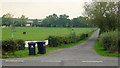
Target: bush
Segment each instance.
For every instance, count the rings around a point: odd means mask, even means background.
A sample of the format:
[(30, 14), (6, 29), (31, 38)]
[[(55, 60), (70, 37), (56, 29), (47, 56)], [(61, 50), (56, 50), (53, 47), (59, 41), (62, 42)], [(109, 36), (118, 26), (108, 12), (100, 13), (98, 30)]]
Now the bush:
[(85, 39), (86, 35), (87, 34), (82, 33), (84, 34), (82, 34), (79, 36), (80, 40), (81, 40)]
[(50, 36), (47, 38), (49, 42), (48, 45), (50, 47), (56, 47), (61, 46), (67, 44), (74, 43), (84, 39), (92, 34), (95, 30), (92, 31), (78, 35), (74, 34), (76, 33), (71, 33), (71, 34), (65, 37), (54, 36)]
[(18, 49), (16, 50), (24, 50), (25, 48), (25, 41), (22, 40), (22, 39), (18, 39), (16, 40), (17, 46)]
[(15, 45), (17, 45), (14, 39), (8, 39), (10, 40), (6, 40), (2, 41), (2, 51), (3, 55), (7, 53), (5, 52), (15, 52), (17, 50), (17, 46)]
[(13, 39), (9, 39), (7, 40), (3, 40), (2, 43), (2, 54), (4, 55), (8, 53), (9, 52), (13, 52), (13, 53), (18, 50), (22, 50), (25, 49), (25, 42), (23, 40), (17, 39), (18, 40)]
[[(48, 39), (49, 41), (48, 45), (49, 43), (49, 47), (55, 47), (60, 46), (65, 44), (74, 43), (81, 40), (85, 39), (88, 35), (89, 34), (82, 34), (78, 36), (74, 35), (76, 36), (72, 35), (70, 35), (66, 37), (53, 36), (49, 36)], [(86, 37), (86, 35), (87, 35), (87, 36)]]
[(99, 40), (100, 45), (103, 47), (104, 47), (104, 49), (109, 51), (112, 52), (118, 52), (118, 48), (120, 47), (119, 45), (120, 37), (118, 34), (118, 31), (109, 31), (111, 32), (106, 32), (101, 34)]
[(60, 37), (54, 36), (49, 36), (49, 39), (48, 37), (50, 47), (57, 47), (60, 43)]

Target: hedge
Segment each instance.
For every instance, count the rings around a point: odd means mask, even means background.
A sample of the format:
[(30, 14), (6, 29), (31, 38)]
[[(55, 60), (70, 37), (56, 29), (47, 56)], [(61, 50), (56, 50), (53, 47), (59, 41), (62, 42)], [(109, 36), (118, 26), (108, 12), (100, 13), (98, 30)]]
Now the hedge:
[(74, 35), (70, 35), (66, 37), (53, 36), (49, 36), (48, 38), (49, 42), (48, 45), (49, 43), (49, 47), (56, 47), (61, 46), (65, 44), (74, 43), (81, 40), (86, 39), (84, 38), (88, 37), (89, 34), (86, 33), (85, 35), (84, 33), (78, 36)]
[(8, 53), (9, 52), (13, 52), (13, 53), (18, 50), (24, 50), (25, 48), (25, 41), (20, 39), (10, 39), (6, 40), (3, 40), (2, 43), (2, 54), (4, 55)]
[(110, 52), (119, 52), (120, 42), (120, 34), (118, 34), (118, 31), (109, 31), (111, 32), (106, 32), (101, 34), (99, 40), (100, 45), (103, 47), (104, 47), (104, 49)]

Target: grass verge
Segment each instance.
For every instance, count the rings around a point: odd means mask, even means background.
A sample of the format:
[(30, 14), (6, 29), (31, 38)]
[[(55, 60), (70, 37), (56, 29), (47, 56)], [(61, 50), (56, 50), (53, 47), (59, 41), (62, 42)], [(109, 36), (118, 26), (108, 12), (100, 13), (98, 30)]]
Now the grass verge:
[(101, 56), (114, 57), (120, 57), (120, 54), (116, 53), (112, 53), (108, 51), (105, 51), (103, 47), (101, 45), (100, 47), (99, 41), (96, 41), (96, 43), (94, 47), (95, 50), (97, 54), (101, 55)]
[(85, 41), (90, 37), (91, 37), (91, 35), (95, 32), (92, 32), (89, 36), (84, 39), (79, 41), (75, 43), (72, 43), (61, 46), (55, 47), (46, 47), (46, 50), (47, 54), (37, 54), (38, 50), (36, 47), (36, 55), (31, 56), (27, 54), (29, 53), (29, 51), (27, 47), (25, 50), (20, 50), (15, 52), (13, 56), (13, 53), (9, 53), (6, 55), (2, 56), (2, 58), (18, 58), (27, 57), (31, 57), (40, 56), (47, 55), (51, 52), (53, 51), (62, 49), (67, 48), (73, 46), (74, 46), (81, 43)]

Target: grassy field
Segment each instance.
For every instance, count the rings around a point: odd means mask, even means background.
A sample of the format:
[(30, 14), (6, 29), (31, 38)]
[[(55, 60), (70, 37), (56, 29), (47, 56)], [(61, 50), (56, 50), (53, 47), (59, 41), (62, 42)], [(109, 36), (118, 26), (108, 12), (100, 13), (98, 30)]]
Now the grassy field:
[(36, 55), (31, 56), (33, 55), (30, 56), (29, 53), (29, 51), (27, 47), (25, 50), (20, 50), (15, 52), (13, 56), (13, 53), (10, 53), (7, 55), (2, 56), (2, 58), (16, 58), (29, 57), (41, 56), (50, 54), (50, 52), (52, 52), (56, 50), (67, 48), (81, 43), (88, 39), (94, 32), (92, 33), (91, 34), (88, 38), (87, 36), (86, 38), (75, 43), (66, 44), (66, 45), (55, 47), (46, 47), (46, 53), (48, 54), (37, 54), (38, 50), (36, 47)]
[[(61, 28), (47, 27), (15, 27), (14, 38), (16, 39), (31, 40), (43, 40), (47, 38), (47, 37), (51, 35), (58, 36), (66, 36), (70, 34), (72, 30), (73, 29), (75, 29), (74, 30), (77, 35), (83, 33), (89, 32), (95, 29), (95, 28)], [(2, 31), (2, 39), (5, 40), (11, 38), (11, 33), (12, 35), (11, 28), (9, 27), (5, 28), (3, 28)], [(27, 32), (24, 36), (23, 32)]]
[(120, 57), (120, 54), (116, 53), (110, 53), (109, 51), (105, 51), (103, 47), (101, 45), (100, 47), (99, 41), (97, 41), (94, 47), (94, 48), (97, 53), (98, 54), (102, 56), (115, 57)]
[[(84, 33), (92, 32), (91, 31), (96, 29), (96, 28), (55, 28), (51, 27), (53, 28), (47, 27), (16, 27), (15, 30), (14, 34), (14, 38), (18, 39), (19, 38), (26, 40), (43, 40), (47, 38), (47, 37), (51, 35), (60, 36), (66, 36), (70, 34), (72, 30), (73, 29), (74, 29), (75, 33), (78, 35)], [(27, 54), (30, 53), (27, 51), (29, 51), (27, 47), (25, 50), (20, 50), (15, 52), (13, 56), (13, 53), (10, 53), (1, 57), (5, 58), (14, 58), (27, 57), (31, 57)], [(79, 44), (89, 38), (90, 36), (86, 38), (77, 42), (78, 43), (73, 43), (57, 47), (48, 47), (46, 48), (47, 54), (44, 55), (50, 54), (47, 52), (52, 52), (52, 51), (65, 48), (76, 45), (77, 44)], [(11, 38), (11, 28), (7, 27), (8, 28), (3, 28), (2, 31), (2, 39), (5, 40)], [(23, 35), (23, 32), (27, 32), (27, 34), (25, 35)], [(36, 54), (38, 55), (34, 55), (37, 56), (41, 56), (41, 54)], [(38, 52), (37, 49), (36, 47), (36, 52)], [(92, 36), (92, 33), (91, 34)]]

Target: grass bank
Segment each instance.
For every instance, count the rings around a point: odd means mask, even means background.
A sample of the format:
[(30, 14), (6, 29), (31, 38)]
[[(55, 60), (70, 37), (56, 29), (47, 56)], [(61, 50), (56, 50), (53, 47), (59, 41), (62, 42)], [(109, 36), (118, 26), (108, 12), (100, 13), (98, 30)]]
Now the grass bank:
[(108, 51), (104, 51), (106, 50), (101, 46), (100, 47), (99, 41), (96, 41), (96, 43), (94, 47), (95, 50), (97, 54), (101, 55), (101, 56), (114, 57), (120, 57), (120, 54), (116, 53), (112, 53)]

